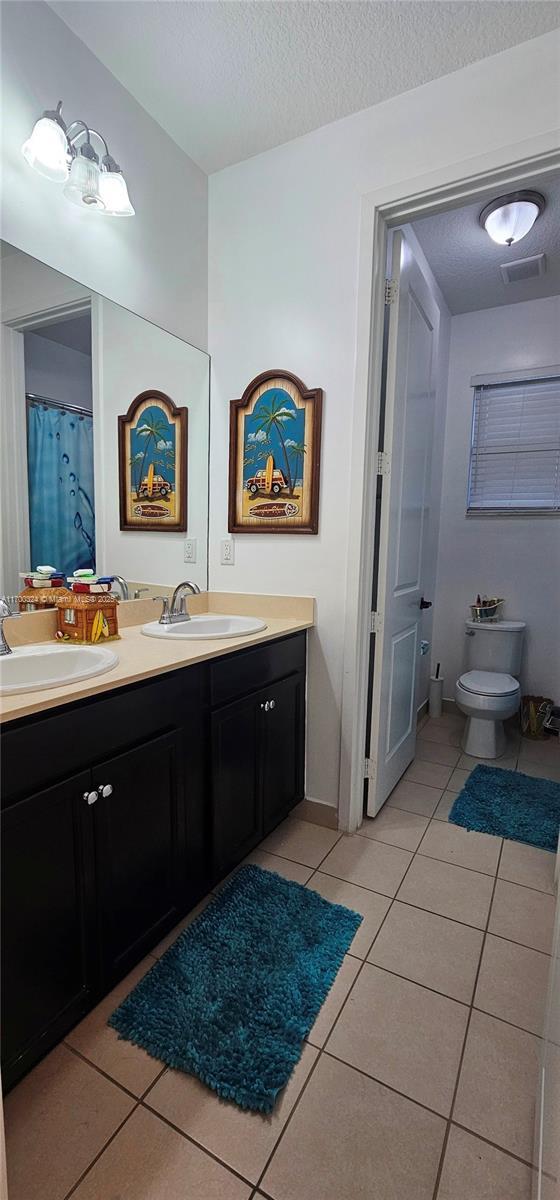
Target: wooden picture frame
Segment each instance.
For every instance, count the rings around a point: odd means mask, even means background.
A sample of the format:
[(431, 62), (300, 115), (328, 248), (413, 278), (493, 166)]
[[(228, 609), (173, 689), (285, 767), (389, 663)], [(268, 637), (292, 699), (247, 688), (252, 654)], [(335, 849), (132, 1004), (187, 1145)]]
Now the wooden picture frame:
[(149, 389), (137, 395), (130, 405), (126, 415), (118, 417), (120, 521), (120, 529), (124, 531), (147, 531), (178, 532), (187, 530), (188, 411), (186, 407), (178, 408), (169, 396), (155, 389)]
[(318, 533), (321, 432), (323, 391), (319, 388), (309, 390), (295, 374), (284, 370), (271, 370), (262, 373), (252, 380), (241, 397), (230, 402), (229, 493), (228, 530), (235, 534), (259, 533), (314, 534)]

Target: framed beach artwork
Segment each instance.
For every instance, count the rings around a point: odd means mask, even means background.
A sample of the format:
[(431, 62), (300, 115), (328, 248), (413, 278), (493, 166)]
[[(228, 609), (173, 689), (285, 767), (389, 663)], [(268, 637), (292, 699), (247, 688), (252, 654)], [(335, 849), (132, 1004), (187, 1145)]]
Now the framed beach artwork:
[(230, 403), (229, 512), (229, 531), (233, 533), (318, 533), (322, 389), (307, 389), (300, 379), (287, 371), (273, 370), (261, 374), (250, 383), (242, 397)]
[(158, 390), (148, 390), (139, 394), (132, 402), (126, 415), (118, 417), (120, 496), (120, 529), (128, 531), (185, 531), (187, 527), (187, 479), (188, 411), (186, 407), (178, 408), (170, 397)]

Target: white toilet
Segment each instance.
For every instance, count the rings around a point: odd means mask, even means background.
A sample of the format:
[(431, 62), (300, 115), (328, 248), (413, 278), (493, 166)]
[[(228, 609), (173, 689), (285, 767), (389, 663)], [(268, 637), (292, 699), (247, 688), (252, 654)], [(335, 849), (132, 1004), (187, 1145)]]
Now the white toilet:
[(517, 677), (519, 675), (525, 622), (501, 620), (483, 623), (467, 620), (465, 631), (468, 641), (467, 670), (455, 683), (455, 698), (459, 709), (468, 717), (462, 747), (466, 754), (481, 758), (498, 758), (504, 753), (506, 742), (503, 721), (515, 714), (520, 705), (520, 687)]

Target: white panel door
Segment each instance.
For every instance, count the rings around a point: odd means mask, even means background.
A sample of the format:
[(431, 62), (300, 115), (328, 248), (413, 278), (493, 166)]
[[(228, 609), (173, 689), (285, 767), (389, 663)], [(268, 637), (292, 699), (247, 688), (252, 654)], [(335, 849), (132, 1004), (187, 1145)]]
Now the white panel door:
[(402, 231), (394, 233), (392, 279), (398, 283), (397, 296), (390, 307), (385, 408), (384, 448), (389, 473), (383, 476), (381, 506), (378, 597), (377, 607), (382, 627), (375, 640), (370, 747), (370, 775), (367, 810), (370, 817), (378, 811), (413, 758), (416, 733), (416, 686), (419, 655), (423, 565), (431, 482), (431, 464), (440, 309)]

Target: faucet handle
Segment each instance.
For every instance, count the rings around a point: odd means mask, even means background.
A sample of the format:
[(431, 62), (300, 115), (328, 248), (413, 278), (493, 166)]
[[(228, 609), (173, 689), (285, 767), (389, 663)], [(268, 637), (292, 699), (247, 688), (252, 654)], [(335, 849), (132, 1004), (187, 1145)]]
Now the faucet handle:
[(143, 593), (149, 591), (149, 587), (141, 587), (136, 589), (135, 589), (133, 598), (136, 600), (140, 598), (142, 592)]
[(159, 619), (159, 623), (166, 624), (170, 624), (169, 603), (169, 597), (167, 596), (158, 595), (151, 598), (154, 601), (162, 601), (162, 611)]
[(19, 610), (13, 609), (11, 606), (9, 598), (5, 596), (0, 596), (0, 619), (4, 619), (10, 617), (19, 617), (22, 615)]

